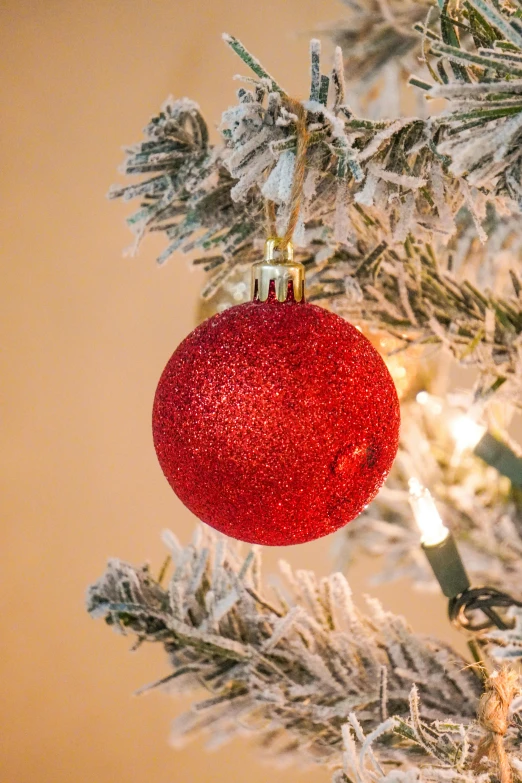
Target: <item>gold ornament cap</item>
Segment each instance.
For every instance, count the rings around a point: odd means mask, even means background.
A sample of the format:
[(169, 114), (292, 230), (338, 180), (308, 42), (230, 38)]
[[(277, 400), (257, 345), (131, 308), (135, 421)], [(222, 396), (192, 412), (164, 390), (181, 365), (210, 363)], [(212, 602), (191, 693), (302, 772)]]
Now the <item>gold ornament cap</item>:
[(289, 298), (299, 302), (304, 300), (304, 291), (305, 269), (302, 264), (294, 260), (293, 246), (291, 242), (283, 244), (279, 238), (274, 237), (267, 240), (265, 244), (264, 260), (253, 264), (252, 269), (252, 300), (264, 302), (268, 299), (271, 290), (275, 292), (276, 299), (280, 302), (286, 302)]

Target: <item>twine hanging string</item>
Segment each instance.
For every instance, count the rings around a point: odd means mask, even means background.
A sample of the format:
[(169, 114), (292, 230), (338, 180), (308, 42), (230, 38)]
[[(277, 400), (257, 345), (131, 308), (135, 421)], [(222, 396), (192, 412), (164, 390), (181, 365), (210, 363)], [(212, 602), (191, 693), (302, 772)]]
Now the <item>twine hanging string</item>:
[[(284, 97), (287, 108), (296, 116), (296, 154), (293, 179), (289, 202), (289, 215), (286, 230), (283, 236), (278, 239), (278, 245), (283, 248), (291, 242), (297, 225), (301, 208), (306, 170), (306, 161), (309, 139), (307, 124), (307, 113), (301, 102), (289, 97)], [(273, 201), (266, 201), (266, 212), (270, 235), (277, 238), (276, 215), (275, 205)]]
[(487, 681), (485, 691), (481, 697), (478, 710), (478, 723), (487, 732), (478, 745), (472, 764), (472, 768), (479, 772), (483, 758), (493, 759), (497, 762), (499, 778), (502, 783), (513, 783), (513, 773), (504, 744), (504, 738), (509, 726), (509, 712), (513, 699), (520, 694), (519, 675), (514, 670), (506, 668), (492, 674)]
[(271, 200), (265, 200), (265, 210), (267, 226), (267, 233), (269, 237), (276, 237), (277, 233), (276, 222), (276, 212), (275, 203)]

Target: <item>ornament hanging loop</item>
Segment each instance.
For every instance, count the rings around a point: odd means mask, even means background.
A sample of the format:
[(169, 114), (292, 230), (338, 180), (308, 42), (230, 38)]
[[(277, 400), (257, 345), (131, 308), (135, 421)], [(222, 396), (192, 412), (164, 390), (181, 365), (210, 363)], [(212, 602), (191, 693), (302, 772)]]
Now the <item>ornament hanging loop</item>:
[[(294, 174), (288, 204), (288, 221), (284, 235), (280, 240), (283, 245), (292, 241), (299, 218), (303, 196), (303, 191), (306, 172), (306, 159), (310, 137), (308, 130), (306, 110), (301, 102), (285, 95), (285, 103), (287, 108), (295, 117), (296, 144)], [(265, 205), (267, 224), (271, 235), (276, 237), (276, 209), (273, 201), (268, 200)]]
[[(288, 206), (288, 220), (284, 236), (278, 241), (284, 245), (291, 242), (300, 217), (306, 171), (306, 164), (309, 141), (309, 133), (307, 125), (307, 113), (302, 103), (286, 95), (284, 101), (288, 110), (295, 116), (296, 143), (295, 162), (292, 185)], [(266, 219), (270, 235), (274, 237), (277, 235), (276, 222), (276, 208), (273, 201), (267, 200), (265, 204)]]
[(288, 108), (296, 117), (296, 154), (294, 172), (289, 205), (289, 215), (287, 228), (283, 238), (283, 243), (291, 242), (299, 219), (302, 204), (303, 192), (306, 170), (306, 163), (309, 140), (309, 134), (307, 124), (307, 113), (302, 103), (289, 97), (287, 98)]
[(294, 113), (296, 120), (296, 156), (293, 181), (290, 197), (288, 222), (284, 236), (280, 237), (276, 235), (276, 217), (275, 206), (272, 201), (266, 201), (266, 216), (272, 236), (265, 243), (264, 261), (252, 265), (252, 297), (254, 301), (265, 301), (272, 298), (282, 302), (289, 300), (300, 302), (304, 300), (304, 266), (294, 260), (294, 256), (292, 240), (300, 215), (306, 169), (306, 160), (309, 138), (307, 123), (307, 113), (301, 102), (286, 96), (285, 100), (290, 111)]

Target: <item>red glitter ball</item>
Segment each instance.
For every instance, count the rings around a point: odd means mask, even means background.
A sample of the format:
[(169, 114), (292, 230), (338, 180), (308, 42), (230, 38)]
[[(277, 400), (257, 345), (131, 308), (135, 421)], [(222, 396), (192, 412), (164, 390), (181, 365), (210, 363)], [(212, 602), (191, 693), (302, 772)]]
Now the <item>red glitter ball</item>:
[(328, 310), (303, 302), (288, 301), (281, 303), (273, 298), (263, 303), (256, 301), (230, 308), (197, 327), (174, 352), (160, 379), (153, 407), (153, 431), (155, 448), (162, 470), (179, 499), (201, 520), (228, 535), (244, 541), (274, 546), (302, 543), (329, 534), (356, 517), (375, 496), (387, 475), (397, 451), (400, 420), (399, 403), (393, 382), (384, 362), (367, 339), (354, 327)]

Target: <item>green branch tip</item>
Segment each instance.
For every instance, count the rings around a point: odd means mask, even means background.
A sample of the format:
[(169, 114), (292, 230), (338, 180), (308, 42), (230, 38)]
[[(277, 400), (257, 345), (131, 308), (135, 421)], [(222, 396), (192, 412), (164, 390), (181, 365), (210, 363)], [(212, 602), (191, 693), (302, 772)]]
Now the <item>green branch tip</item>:
[(272, 92), (277, 92), (285, 97), (287, 94), (281, 86), (277, 82), (264, 68), (261, 64), (245, 47), (237, 38), (226, 33), (222, 33), (222, 37), (225, 42), (240, 58), (259, 78), (270, 82)]

